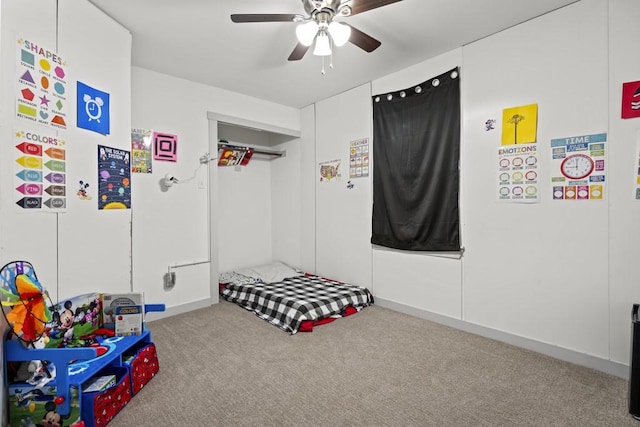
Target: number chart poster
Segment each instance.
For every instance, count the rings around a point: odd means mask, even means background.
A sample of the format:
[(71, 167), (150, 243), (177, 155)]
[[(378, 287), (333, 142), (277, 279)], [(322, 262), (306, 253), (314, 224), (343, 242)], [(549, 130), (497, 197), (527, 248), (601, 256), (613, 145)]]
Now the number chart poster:
[(537, 144), (525, 144), (521, 145), (501, 146), (498, 150), (498, 187), (497, 196), (499, 201), (522, 203), (534, 203), (539, 201), (539, 183), (538, 160)]
[(43, 211), (61, 212), (66, 210), (66, 165), (67, 161), (66, 148), (66, 142), (60, 138), (39, 132), (19, 130), (14, 132), (14, 154), (15, 158), (14, 167), (14, 196), (16, 205), (23, 211), (45, 212)]
[(17, 73), (16, 112), (17, 117), (29, 120), (34, 123), (61, 129), (67, 129), (67, 79), (66, 62), (58, 54), (41, 46), (33, 41), (19, 37), (18, 42), (16, 73)]
[(553, 200), (603, 200), (605, 188), (605, 155), (607, 133), (594, 134), (555, 139), (551, 139), (551, 174), (552, 196)]
[(365, 177), (369, 176), (369, 143), (367, 138), (350, 142), (350, 178)]
[(129, 151), (98, 145), (98, 150), (98, 206), (99, 210), (118, 209), (131, 209), (131, 204), (130, 157)]

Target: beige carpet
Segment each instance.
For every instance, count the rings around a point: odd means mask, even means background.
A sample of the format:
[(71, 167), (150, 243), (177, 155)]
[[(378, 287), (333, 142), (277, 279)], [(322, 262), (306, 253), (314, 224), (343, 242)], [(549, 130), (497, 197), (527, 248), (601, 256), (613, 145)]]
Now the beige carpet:
[(311, 333), (301, 333), (291, 336), (241, 308), (224, 301), (215, 306), (148, 323), (160, 358), (160, 371), (111, 423), (109, 427), (130, 426), (597, 426), (640, 426), (628, 413), (626, 380), (460, 331), (374, 305), (355, 315), (318, 327)]

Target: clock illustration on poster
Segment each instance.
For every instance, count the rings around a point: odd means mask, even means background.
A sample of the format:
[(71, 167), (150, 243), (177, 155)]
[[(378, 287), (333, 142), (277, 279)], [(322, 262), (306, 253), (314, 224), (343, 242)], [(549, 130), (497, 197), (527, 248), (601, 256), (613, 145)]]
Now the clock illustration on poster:
[(566, 177), (570, 179), (581, 179), (586, 177), (592, 173), (594, 168), (594, 162), (590, 157), (584, 154), (574, 154), (566, 157), (561, 163), (560, 168), (561, 173)]

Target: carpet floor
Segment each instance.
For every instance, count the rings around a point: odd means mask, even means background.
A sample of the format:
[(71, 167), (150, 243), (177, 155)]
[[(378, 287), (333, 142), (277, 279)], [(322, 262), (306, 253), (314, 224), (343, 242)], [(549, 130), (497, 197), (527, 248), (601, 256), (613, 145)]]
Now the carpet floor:
[(628, 381), (620, 378), (374, 305), (355, 315), (315, 328), (313, 332), (289, 335), (238, 306), (222, 301), (214, 306), (147, 323), (158, 351), (160, 371), (110, 423), (110, 427), (139, 426), (513, 426), (640, 426), (627, 412)]

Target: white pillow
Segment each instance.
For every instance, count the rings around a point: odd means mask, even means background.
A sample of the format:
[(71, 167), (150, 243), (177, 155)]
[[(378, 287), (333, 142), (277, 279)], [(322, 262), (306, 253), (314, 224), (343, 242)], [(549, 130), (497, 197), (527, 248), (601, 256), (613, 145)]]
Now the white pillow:
[(253, 284), (260, 281), (259, 280), (249, 277), (233, 272), (224, 272), (219, 274), (219, 284), (231, 284), (238, 285)]
[(235, 273), (261, 280), (263, 283), (272, 283), (281, 282), (283, 279), (303, 275), (303, 273), (281, 262), (274, 262), (274, 263), (257, 266), (235, 270)]

